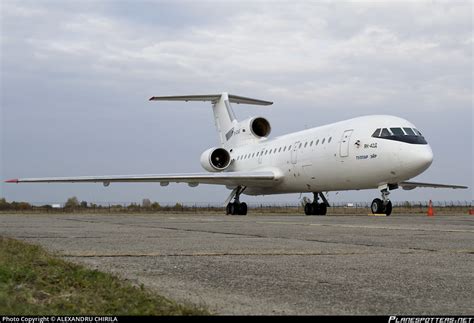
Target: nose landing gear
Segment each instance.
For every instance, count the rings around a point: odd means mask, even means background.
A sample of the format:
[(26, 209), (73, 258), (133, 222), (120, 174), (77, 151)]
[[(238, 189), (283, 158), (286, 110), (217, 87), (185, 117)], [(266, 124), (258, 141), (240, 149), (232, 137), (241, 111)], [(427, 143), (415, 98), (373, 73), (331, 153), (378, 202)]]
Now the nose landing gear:
[(373, 214), (386, 214), (388, 217), (392, 212), (392, 204), (388, 197), (390, 193), (387, 188), (385, 188), (381, 190), (382, 198), (382, 199), (377, 198), (373, 200), (371, 206), (371, 210)]

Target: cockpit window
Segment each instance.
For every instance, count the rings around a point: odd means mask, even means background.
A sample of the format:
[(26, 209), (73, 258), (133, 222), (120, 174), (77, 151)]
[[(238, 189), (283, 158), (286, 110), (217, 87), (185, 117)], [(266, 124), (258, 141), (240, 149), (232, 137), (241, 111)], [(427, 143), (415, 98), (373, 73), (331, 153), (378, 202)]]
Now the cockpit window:
[(381, 128), (377, 128), (379, 129), (376, 129), (374, 133), (373, 132), (372, 137), (379, 137)]
[(380, 128), (376, 129), (372, 136), (372, 137), (391, 140), (414, 144), (427, 144), (426, 140), (418, 130), (414, 128), (408, 128), (395, 127), (391, 128)]
[(380, 137), (387, 137), (391, 135), (391, 134), (388, 130), (387, 128), (383, 128), (381, 132)]
[(405, 134), (401, 128), (390, 128), (390, 129), (394, 135), (398, 136), (402, 136), (405, 135)]

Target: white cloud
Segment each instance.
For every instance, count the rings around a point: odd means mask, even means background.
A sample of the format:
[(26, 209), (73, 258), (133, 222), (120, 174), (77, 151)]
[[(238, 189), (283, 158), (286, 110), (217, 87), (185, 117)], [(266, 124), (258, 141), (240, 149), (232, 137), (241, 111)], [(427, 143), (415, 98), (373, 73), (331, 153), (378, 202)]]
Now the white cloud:
[[(383, 3), (355, 3), (338, 6), (316, 3), (301, 3), (296, 6), (283, 3), (258, 3), (234, 12), (226, 12), (227, 16), (221, 24), (213, 22), (196, 26), (192, 24), (175, 30), (162, 26), (144, 25), (101, 13), (53, 11), (51, 18), (41, 9), (10, 6), (6, 13), (20, 18), (27, 11), (41, 16), (42, 24), (36, 27), (45, 31), (28, 39), (36, 56), (42, 58), (41, 63), (73, 62), (78, 68), (92, 68), (103, 77), (120, 76), (117, 82), (138, 78), (145, 82), (158, 80), (176, 82), (188, 79), (194, 83), (209, 80), (211, 88), (220, 83), (234, 87), (246, 80), (252, 79), (252, 86), (275, 93), (274, 88), (287, 88), (303, 100), (315, 97), (322, 100), (340, 99), (342, 92), (349, 98), (358, 98), (379, 104), (385, 97), (392, 98), (397, 88), (416, 87), (431, 88), (425, 84), (434, 82), (433, 88), (444, 87), (449, 95), (463, 101), (467, 93), (452, 79), (465, 77), (465, 70), (472, 60), (472, 51), (465, 50), (473, 44), (469, 29), (455, 35), (460, 41), (446, 48), (444, 42), (447, 38), (443, 32), (431, 33), (427, 28), (462, 25), (468, 17), (462, 7), (446, 10), (443, 4), (420, 3), (400, 5)], [(404, 26), (373, 17), (371, 9), (391, 13), (406, 20)], [(343, 37), (335, 37), (333, 16), (339, 18), (345, 14), (343, 24), (354, 27)], [(418, 34), (405, 35), (411, 24)], [(419, 28), (427, 29), (420, 33)], [(445, 74), (450, 76), (448, 83)]]
[[(38, 82), (55, 89), (51, 97), (60, 102), (68, 102), (65, 93), (77, 92), (87, 99), (76, 99), (73, 104), (89, 107), (102, 104), (92, 100), (105, 92), (110, 98), (111, 106), (119, 105), (120, 101), (147, 95), (211, 92), (225, 90), (251, 96), (257, 95), (273, 100), (283, 109), (275, 118), (281, 120), (281, 128), (292, 122), (304, 122), (293, 116), (304, 111), (304, 119), (323, 121), (338, 117), (366, 113), (392, 112), (399, 115), (430, 112), (438, 117), (458, 114), (472, 116), (472, 45), (472, 2), (363, 2), (268, 2), (228, 3), (156, 2), (136, 3), (119, 2), (25, 2), (3, 1), (2, 9), (2, 82), (7, 85), (6, 106), (14, 106), (13, 101), (25, 92), (35, 91), (27, 86)], [(50, 108), (34, 101), (47, 114)]]

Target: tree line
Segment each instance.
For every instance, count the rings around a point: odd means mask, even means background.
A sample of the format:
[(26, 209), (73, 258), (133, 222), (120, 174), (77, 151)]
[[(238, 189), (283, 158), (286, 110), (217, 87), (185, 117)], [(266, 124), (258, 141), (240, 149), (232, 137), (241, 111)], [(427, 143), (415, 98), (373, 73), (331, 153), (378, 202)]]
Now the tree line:
[[(81, 201), (75, 196), (74, 196), (67, 199), (62, 209), (70, 210), (91, 209), (111, 208), (118, 209), (141, 210), (148, 210), (152, 211), (159, 210), (163, 207), (157, 202), (153, 202), (147, 198), (143, 199), (141, 204), (139, 203), (132, 203), (127, 206), (123, 206), (119, 204), (106, 206), (100, 205), (93, 203), (89, 203), (86, 201)], [(53, 209), (53, 205), (48, 204), (37, 206), (31, 204), (27, 202), (9, 202), (4, 198), (0, 198), (0, 211), (23, 211), (45, 209)], [(175, 208), (183, 208), (182, 204), (176, 203)]]

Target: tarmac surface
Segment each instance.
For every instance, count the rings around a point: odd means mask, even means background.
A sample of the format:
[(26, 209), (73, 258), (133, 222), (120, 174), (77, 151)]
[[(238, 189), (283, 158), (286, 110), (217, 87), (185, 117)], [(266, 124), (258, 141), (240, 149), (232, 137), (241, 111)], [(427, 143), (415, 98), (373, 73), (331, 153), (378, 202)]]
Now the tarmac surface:
[(389, 217), (359, 216), (266, 216), (182, 215), (96, 215), (74, 214), (50, 215), (19, 215), (1, 214), (0, 219), (0, 235), (16, 238), (41, 245), (68, 260), (115, 274), (152, 289), (165, 296), (181, 302), (199, 304), (218, 314), (358, 314), (465, 315), (474, 314), (474, 216), (441, 216), (393, 215)]

